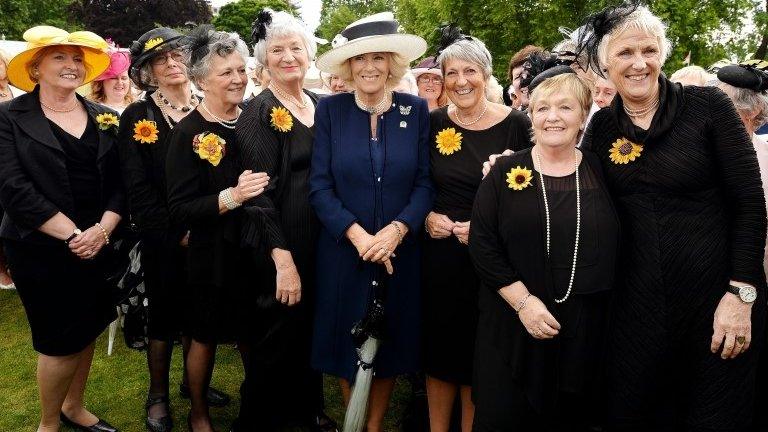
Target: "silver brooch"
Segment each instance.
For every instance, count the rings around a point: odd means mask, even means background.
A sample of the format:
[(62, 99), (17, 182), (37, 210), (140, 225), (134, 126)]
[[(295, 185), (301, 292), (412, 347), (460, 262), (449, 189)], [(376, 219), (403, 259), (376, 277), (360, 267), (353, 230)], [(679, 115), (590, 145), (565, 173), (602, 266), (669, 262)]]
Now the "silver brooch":
[(406, 106), (400, 105), (399, 108), (401, 115), (409, 115), (412, 107), (410, 106)]
[(402, 128), (406, 128), (407, 126), (407, 122), (405, 121), (401, 121), (399, 125)]

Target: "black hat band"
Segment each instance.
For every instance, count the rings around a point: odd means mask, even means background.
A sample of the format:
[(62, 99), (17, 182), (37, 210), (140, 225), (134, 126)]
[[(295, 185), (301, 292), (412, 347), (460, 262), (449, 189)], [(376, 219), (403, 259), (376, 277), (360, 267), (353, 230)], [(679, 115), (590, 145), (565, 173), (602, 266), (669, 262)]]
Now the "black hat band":
[(341, 35), (349, 41), (364, 37), (385, 35), (397, 33), (397, 29), (399, 25), (397, 21), (377, 21), (371, 22), (363, 23), (347, 29), (341, 32)]

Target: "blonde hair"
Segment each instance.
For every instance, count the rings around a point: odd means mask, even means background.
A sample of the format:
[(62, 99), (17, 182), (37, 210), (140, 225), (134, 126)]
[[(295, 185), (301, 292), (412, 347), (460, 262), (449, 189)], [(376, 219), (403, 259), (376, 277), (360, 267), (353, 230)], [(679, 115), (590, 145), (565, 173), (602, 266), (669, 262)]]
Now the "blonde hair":
[(702, 67), (694, 65), (690, 65), (677, 70), (670, 76), (670, 81), (678, 83), (682, 80), (689, 81), (695, 81), (694, 85), (699, 86), (703, 86), (713, 77), (705, 71)]
[[(38, 67), (46, 55), (57, 50), (62, 50), (66, 51), (69, 50), (77, 52), (85, 58), (83, 49), (77, 46), (63, 45), (53, 45), (44, 47), (38, 50), (26, 64), (25, 68), (28, 75), (33, 82), (37, 83), (39, 78), (34, 72)], [(84, 61), (83, 64), (87, 76), (90, 73), (92, 66)]]
[[(90, 85), (90, 94), (86, 97), (91, 100), (102, 104), (106, 102), (106, 93), (104, 87), (103, 81), (99, 80), (99, 81), (94, 80)], [(126, 105), (130, 104), (134, 102), (133, 89), (133, 85), (132, 81), (128, 78), (128, 91), (124, 97), (124, 102)]]
[(592, 101), (591, 91), (577, 75), (573, 73), (565, 73), (546, 79), (534, 89), (534, 90), (529, 96), (529, 112), (534, 114), (536, 105), (540, 100), (545, 99), (556, 93), (570, 93), (577, 101), (584, 113), (585, 118), (591, 107)]
[[(404, 57), (399, 54), (392, 52), (386, 52), (390, 55), (389, 74), (386, 84), (388, 88), (393, 88), (397, 86), (402, 78), (409, 69), (409, 61)], [(355, 88), (350, 63), (352, 56), (339, 66), (338, 75), (342, 80), (344, 80), (348, 87), (353, 89)]]
[(0, 50), (0, 61), (4, 63), (7, 69), (7, 66), (10, 60), (10, 57), (7, 52), (1, 49)]
[(497, 79), (492, 75), (487, 81), (485, 91), (485, 95), (487, 100), (495, 103), (504, 104), (503, 97), (503, 86), (500, 85)]
[(666, 32), (667, 26), (645, 6), (638, 6), (636, 10), (631, 13), (617, 26), (602, 38), (598, 46), (598, 58), (601, 68), (607, 68), (608, 64), (608, 48), (612, 39), (617, 37), (629, 29), (635, 29), (640, 30), (649, 35), (656, 38), (659, 47), (660, 61), (662, 67), (671, 52), (671, 43), (666, 36)]

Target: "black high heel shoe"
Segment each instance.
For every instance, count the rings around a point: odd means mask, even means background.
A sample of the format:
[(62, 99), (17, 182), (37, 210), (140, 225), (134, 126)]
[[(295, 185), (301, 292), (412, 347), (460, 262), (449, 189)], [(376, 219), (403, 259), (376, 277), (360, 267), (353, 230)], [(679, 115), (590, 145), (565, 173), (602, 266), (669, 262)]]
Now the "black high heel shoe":
[[(171, 412), (168, 397), (167, 395), (162, 395), (154, 398), (148, 397), (145, 404), (146, 416), (147, 414), (146, 423), (147, 431), (154, 432), (171, 432), (173, 425), (173, 421), (170, 412)], [(163, 403), (166, 407), (166, 415), (158, 419), (151, 418), (149, 415), (149, 410), (151, 406)]]
[(68, 426), (76, 429), (80, 431), (89, 432), (119, 432), (119, 430), (105, 421), (97, 418), (97, 423), (91, 426), (86, 426), (78, 424), (66, 417), (64, 413), (60, 413), (60, 418), (63, 423)]

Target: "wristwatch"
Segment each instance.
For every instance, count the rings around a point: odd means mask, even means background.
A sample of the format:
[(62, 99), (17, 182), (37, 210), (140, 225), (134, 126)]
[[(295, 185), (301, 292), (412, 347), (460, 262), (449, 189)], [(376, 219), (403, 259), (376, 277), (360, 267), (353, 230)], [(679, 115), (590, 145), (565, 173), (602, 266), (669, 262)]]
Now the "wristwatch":
[(747, 303), (752, 303), (756, 300), (757, 294), (755, 287), (748, 285), (744, 285), (738, 286), (729, 284), (728, 288), (728, 292), (736, 295), (740, 298), (742, 302)]
[(74, 232), (66, 239), (64, 241), (67, 245), (79, 235), (83, 234), (82, 233), (82, 231), (80, 229), (76, 228), (72, 231)]

